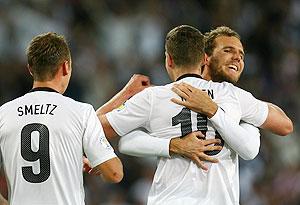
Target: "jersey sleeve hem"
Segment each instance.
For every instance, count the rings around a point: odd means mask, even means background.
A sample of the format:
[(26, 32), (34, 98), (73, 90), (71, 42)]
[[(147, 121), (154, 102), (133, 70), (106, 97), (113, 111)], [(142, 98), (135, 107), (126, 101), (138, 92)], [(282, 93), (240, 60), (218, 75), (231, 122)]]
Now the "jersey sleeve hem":
[(111, 126), (114, 130), (119, 136), (122, 136), (126, 134), (125, 132), (119, 129), (118, 128), (118, 127), (115, 122), (113, 116), (112, 118), (112, 113), (115, 111), (111, 111), (113, 112), (110, 112), (106, 114), (105, 114), (107, 119)]
[(91, 165), (92, 168), (96, 167), (96, 166), (105, 162), (113, 158), (117, 157), (115, 153), (113, 151), (112, 153), (105, 155), (105, 156), (93, 161), (90, 161)]
[(268, 108), (268, 104), (266, 102), (260, 101), (262, 107), (261, 111), (262, 113), (260, 121), (256, 122), (258, 123), (253, 126), (259, 127), (266, 121), (268, 114), (269, 110)]

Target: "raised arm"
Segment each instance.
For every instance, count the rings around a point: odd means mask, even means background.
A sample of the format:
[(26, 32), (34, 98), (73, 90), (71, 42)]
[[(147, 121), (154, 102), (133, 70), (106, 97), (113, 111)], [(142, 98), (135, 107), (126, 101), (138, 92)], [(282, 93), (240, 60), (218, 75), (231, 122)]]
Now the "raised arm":
[(105, 134), (108, 139), (115, 137), (117, 134), (110, 124), (105, 115), (107, 113), (119, 107), (124, 103), (131, 97), (137, 93), (141, 91), (150, 86), (150, 81), (149, 77), (142, 75), (138, 74), (134, 74), (129, 81), (122, 90), (118, 93), (106, 103), (99, 108), (98, 108), (96, 112), (99, 119), (102, 125)]
[(114, 96), (106, 103), (97, 109), (96, 113), (99, 116), (103, 115), (119, 107), (132, 96), (150, 86), (150, 81), (149, 77), (142, 75), (138, 74), (134, 74), (130, 79), (123, 89)]

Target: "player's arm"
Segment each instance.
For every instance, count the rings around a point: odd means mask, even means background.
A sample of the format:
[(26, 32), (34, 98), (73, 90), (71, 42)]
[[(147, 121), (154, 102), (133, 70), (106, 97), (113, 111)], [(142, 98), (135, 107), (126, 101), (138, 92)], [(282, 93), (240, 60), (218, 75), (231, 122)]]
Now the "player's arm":
[(267, 103), (268, 105), (268, 114), (267, 118), (264, 123), (260, 126), (263, 129), (265, 129), (270, 131), (275, 134), (283, 136), (285, 136), (293, 132), (293, 123), (291, 120), (285, 113), (281, 108), (271, 103)]
[(96, 112), (98, 116), (101, 116), (119, 107), (132, 96), (150, 86), (150, 81), (149, 77), (142, 75), (138, 74), (134, 74), (130, 79), (123, 89), (119, 92), (112, 98), (106, 103), (99, 108), (98, 108)]
[(204, 137), (201, 132), (193, 132), (183, 137), (178, 137), (170, 139), (165, 139), (153, 137), (147, 133), (141, 130), (135, 130), (125, 135), (120, 139), (119, 144), (119, 151), (124, 154), (141, 157), (153, 156), (160, 157), (169, 157), (176, 154), (179, 155), (184, 156), (192, 160), (200, 167), (205, 170), (208, 170), (203, 161), (215, 163), (219, 161), (217, 159), (209, 156), (204, 153), (206, 151), (219, 150), (223, 147), (214, 145), (221, 142), (217, 139), (203, 140), (198, 138)]
[(98, 108), (96, 112), (99, 119), (101, 123), (106, 137), (110, 139), (111, 138), (115, 137), (118, 135), (112, 127), (107, 118), (105, 114), (119, 107), (123, 104), (131, 97), (148, 87), (150, 86), (150, 81), (149, 77), (142, 75), (138, 74), (134, 74), (129, 81), (122, 90), (118, 93), (110, 100), (102, 106)]
[(285, 136), (289, 134), (293, 131), (293, 123), (285, 113), (277, 106), (271, 103), (264, 102), (255, 98), (251, 93), (237, 87), (233, 87), (235, 88), (235, 92), (240, 101), (240, 105), (242, 116), (242, 120), (243, 120), (254, 125), (254, 126), (262, 128), (271, 132), (278, 135)]
[(209, 118), (213, 125), (218, 131), (221, 136), (226, 143), (244, 159), (247, 160), (253, 159), (259, 152), (260, 140), (260, 135), (258, 129), (250, 125), (237, 123), (220, 108), (218, 106), (205, 92), (195, 88), (185, 83), (180, 83), (182, 84), (174, 85), (173, 90), (176, 93), (181, 97), (185, 99), (185, 101), (173, 98), (172, 100), (174, 103), (182, 105), (196, 112), (204, 114)]
[[(236, 92), (241, 103), (242, 118), (244, 121), (254, 125), (255, 126), (268, 130), (277, 135), (285, 136), (293, 132), (293, 124), (290, 118), (286, 115), (282, 109), (275, 105), (271, 103), (266, 103), (254, 98), (252, 94), (239, 88), (235, 87), (236, 88)], [(217, 110), (217, 105), (209, 102), (210, 99), (206, 98), (203, 100), (208, 100), (203, 103), (200, 102), (204, 99), (202, 98), (198, 98), (204, 96), (203, 92), (187, 84), (182, 84), (178, 85), (175, 85), (174, 90), (177, 94), (182, 95), (182, 97), (186, 97), (189, 102), (188, 104), (189, 108), (197, 112), (203, 113), (210, 117), (214, 115)], [(261, 119), (257, 120), (260, 115)], [(263, 122), (257, 122), (262, 120), (263, 118)], [(264, 117), (265, 113), (267, 117)]]
[(95, 175), (101, 176), (103, 180), (107, 182), (118, 183), (122, 180), (123, 176), (123, 171), (117, 171), (119, 170), (123, 170), (123, 167), (121, 162), (119, 158), (117, 157), (115, 157), (100, 164), (93, 168), (89, 171), (90, 174)]
[(0, 194), (0, 205), (8, 205), (8, 201), (1, 195), (3, 194)]
[(132, 131), (125, 135), (120, 138), (118, 146), (120, 152), (131, 156), (142, 157), (170, 157), (169, 148), (169, 146), (171, 139), (158, 138), (154, 137), (153, 137), (144, 131), (140, 130), (142, 129), (139, 129)]
[(85, 157), (83, 157), (83, 171), (88, 173), (92, 175), (101, 176), (102, 179), (107, 182), (117, 183), (121, 181), (123, 177), (123, 171), (121, 174), (115, 171), (116, 167), (119, 167), (116, 169), (123, 169), (122, 166), (122, 164), (119, 158), (116, 157), (108, 160), (98, 165), (93, 168), (89, 160)]
[(121, 162), (114, 152), (113, 148), (107, 140), (105, 136), (100, 123), (95, 112), (91, 106), (87, 110), (84, 119), (84, 124), (85, 130), (84, 128), (83, 143), (83, 150), (86, 156), (90, 163), (90, 167), (93, 169), (90, 171), (92, 174), (101, 176), (106, 181), (114, 183), (117, 183), (121, 181), (123, 177), (123, 167)]

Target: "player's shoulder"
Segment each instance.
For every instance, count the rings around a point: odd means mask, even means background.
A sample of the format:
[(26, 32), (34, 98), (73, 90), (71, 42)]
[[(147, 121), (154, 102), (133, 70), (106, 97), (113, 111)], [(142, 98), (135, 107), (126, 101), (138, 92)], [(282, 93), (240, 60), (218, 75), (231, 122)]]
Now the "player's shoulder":
[(171, 89), (174, 83), (174, 82), (171, 83), (163, 85), (154, 86), (150, 87), (148, 92), (152, 92), (150, 93), (156, 96), (157, 95), (166, 95), (166, 94), (171, 92)]
[(92, 105), (88, 103), (82, 102), (74, 99), (67, 96), (62, 96), (62, 98), (64, 102), (64, 103), (73, 108), (83, 110), (94, 109)]

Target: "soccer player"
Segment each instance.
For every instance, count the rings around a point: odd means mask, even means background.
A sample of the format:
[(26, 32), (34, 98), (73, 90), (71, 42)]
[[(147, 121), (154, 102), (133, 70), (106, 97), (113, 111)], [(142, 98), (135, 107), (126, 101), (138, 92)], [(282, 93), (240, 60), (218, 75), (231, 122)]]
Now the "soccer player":
[[(223, 140), (219, 146), (222, 150), (212, 150), (206, 153), (211, 156), (217, 156), (219, 162), (215, 164), (208, 164), (210, 172), (206, 172), (198, 168), (196, 164), (189, 160), (178, 156), (173, 156), (170, 158), (160, 158), (148, 200), (148, 204), (237, 204), (239, 199), (238, 170), (238, 154), (230, 148), (239, 140), (235, 138), (238, 128), (232, 130), (232, 136), (228, 135), (225, 144)], [(166, 68), (170, 78), (174, 81), (185, 82), (189, 83), (198, 88), (204, 89), (219, 105), (218, 111), (211, 119), (217, 121), (224, 117), (224, 110), (230, 116), (232, 116), (231, 122), (233, 128), (238, 126), (239, 120), (245, 120), (257, 126), (263, 124), (267, 117), (268, 113), (267, 104), (254, 98), (251, 94), (228, 83), (216, 83), (203, 80), (200, 75), (200, 71), (204, 54), (203, 49), (203, 35), (195, 28), (188, 26), (179, 26), (169, 32), (166, 38)], [(183, 136), (193, 131), (198, 130), (205, 132), (207, 139), (217, 138), (222, 139), (205, 116), (198, 113), (192, 112), (187, 108), (172, 103), (170, 99), (178, 97), (171, 89), (173, 84), (162, 86), (150, 87), (137, 94), (127, 101), (123, 107), (103, 115), (101, 113), (101, 107), (97, 112), (100, 120), (105, 132), (108, 137), (116, 136), (117, 134), (121, 136), (137, 128), (141, 127), (147, 129), (152, 136), (163, 138), (170, 138), (173, 136)], [(244, 151), (240, 147), (247, 149), (247, 144), (241, 144), (236, 149), (242, 152)], [(248, 149), (244, 154), (253, 154), (247, 153)]]
[[(228, 27), (221, 26), (205, 34), (205, 62), (202, 71), (202, 77), (207, 80), (218, 82), (226, 81), (235, 84), (238, 80), (244, 68), (244, 56), (243, 47), (240, 40), (240, 36), (234, 31)], [(147, 133), (137, 130), (130, 133), (122, 137), (119, 144), (119, 149), (122, 153), (137, 156), (158, 156), (167, 157), (173, 153), (186, 155), (185, 156), (193, 159), (199, 156), (192, 147), (186, 147), (191, 144), (187, 139), (183, 140), (179, 138), (166, 139), (154, 138), (148, 135)], [(173, 90), (182, 97), (185, 97), (185, 101), (178, 101), (175, 99), (174, 101), (195, 111), (207, 115), (211, 112), (216, 112), (217, 107), (215, 102), (214, 102), (208, 97), (206, 93), (189, 85), (173, 85), (175, 86)], [(268, 108), (269, 110), (267, 119), (261, 126), (261, 128), (266, 129), (278, 135), (285, 136), (293, 131), (293, 123), (283, 111), (277, 106), (271, 103), (268, 103)], [(247, 125), (242, 122), (242, 124), (248, 132), (256, 132), (252, 125)], [(190, 134), (189, 138), (192, 138), (193, 134)], [(146, 142), (148, 143), (138, 143), (142, 141)]]
[(46, 33), (34, 37), (27, 48), (28, 69), (33, 78), (33, 87), (31, 91), (23, 96), (9, 102), (0, 107), (0, 144), (3, 160), (4, 170), (7, 178), (9, 193), (8, 200), (10, 205), (54, 204), (67, 205), (84, 205), (84, 199), (83, 176), (82, 172), (83, 166), (82, 159), (84, 154), (89, 158), (92, 168), (91, 172), (102, 177), (106, 181), (115, 183), (120, 182), (123, 176), (123, 169), (122, 164), (104, 135), (103, 130), (95, 112), (91, 105), (79, 102), (62, 95), (67, 88), (72, 72), (70, 51), (68, 45), (63, 36), (53, 33)]

